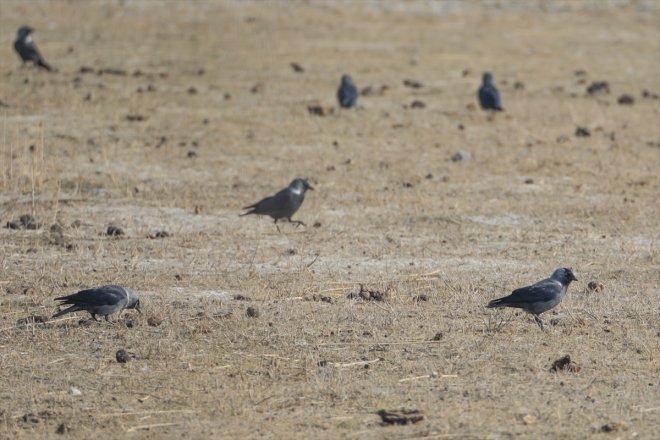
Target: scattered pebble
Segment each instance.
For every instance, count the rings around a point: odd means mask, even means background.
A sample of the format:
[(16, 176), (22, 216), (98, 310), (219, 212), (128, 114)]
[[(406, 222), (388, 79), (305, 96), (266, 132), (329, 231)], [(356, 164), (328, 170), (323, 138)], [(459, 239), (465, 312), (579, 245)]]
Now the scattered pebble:
[(429, 300), (429, 298), (427, 294), (421, 294), (416, 296), (412, 299), (416, 302), (425, 302)]
[(19, 229), (36, 230), (42, 227), (41, 223), (37, 222), (32, 215), (28, 214), (22, 214), (18, 220), (8, 221), (5, 228), (12, 229)]
[(149, 118), (148, 117), (143, 115), (137, 114), (128, 114), (125, 119), (131, 122), (140, 122), (145, 121)]
[(417, 109), (421, 109), (426, 107), (426, 105), (424, 101), (419, 100), (415, 100), (410, 104), (410, 108)]
[(69, 433), (72, 429), (72, 426), (65, 423), (62, 423), (57, 427), (56, 432), (58, 434), (65, 434)]
[(194, 158), (198, 157), (198, 153), (196, 151), (192, 150), (189, 150), (187, 154), (187, 158), (191, 159)]
[(439, 341), (443, 339), (444, 335), (442, 332), (438, 332), (430, 339), (433, 341)]
[(524, 83), (520, 81), (515, 81), (513, 85), (514, 90), (524, 90), (525, 88), (525, 87)]
[(458, 162), (467, 161), (471, 160), (472, 155), (468, 152), (463, 150), (459, 150), (459, 151), (455, 153), (451, 156), (451, 160), (454, 162)]
[(190, 87), (187, 89), (187, 93), (192, 95), (197, 94), (197, 89), (194, 87)]
[(241, 294), (235, 294), (233, 297), (234, 300), (239, 301), (250, 301), (251, 299), (251, 298), (245, 295)]
[(77, 387), (71, 386), (68, 391), (68, 393), (72, 396), (81, 396), (82, 394), (82, 393)]
[(565, 355), (565, 356), (554, 361), (550, 370), (556, 372), (563, 371), (578, 373), (582, 368), (576, 364), (571, 360), (570, 355)]
[(360, 96), (368, 96), (375, 95), (380, 96), (384, 95), (385, 91), (389, 89), (389, 86), (385, 85), (375, 86), (370, 85), (365, 87), (360, 91)]
[(252, 306), (248, 306), (246, 311), (246, 315), (251, 318), (256, 318), (260, 316), (260, 312), (259, 311), (256, 307)]
[(377, 414), (381, 417), (382, 423), (384, 425), (402, 425), (413, 424), (418, 422), (424, 419), (423, 414), (419, 410), (415, 409), (407, 409), (403, 408), (397, 412), (384, 410), (384, 409), (379, 410)]
[(28, 317), (18, 319), (16, 323), (16, 326), (23, 326), (29, 324), (44, 323), (48, 321), (48, 317), (46, 316), (37, 315), (33, 315)]
[(260, 83), (258, 83), (249, 89), (252, 94), (255, 94), (262, 93), (264, 89), (264, 85)]
[(524, 416), (523, 415), (522, 419), (525, 425), (531, 425), (536, 423), (538, 419), (537, 418), (537, 417), (531, 414), (528, 414)]
[(532, 178), (526, 178), (524, 181), (525, 184), (532, 184), (534, 183), (534, 179)]

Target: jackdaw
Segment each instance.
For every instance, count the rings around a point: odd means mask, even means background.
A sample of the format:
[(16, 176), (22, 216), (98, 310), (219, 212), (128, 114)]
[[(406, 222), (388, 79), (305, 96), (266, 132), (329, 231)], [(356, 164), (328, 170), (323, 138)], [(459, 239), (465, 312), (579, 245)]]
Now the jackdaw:
[(73, 305), (53, 315), (53, 318), (61, 316), (68, 313), (85, 310), (89, 312), (94, 320), (98, 321), (96, 315), (105, 316), (106, 321), (109, 321), (109, 316), (115, 313), (120, 312), (124, 309), (135, 309), (141, 314), (139, 296), (132, 289), (123, 287), (116, 285), (106, 285), (101, 287), (83, 290), (71, 295), (55, 298), (55, 300), (62, 301), (59, 305), (66, 305), (71, 304)]
[(503, 111), (501, 103), (500, 95), (493, 82), (493, 78), (491, 73), (487, 72), (483, 74), (483, 82), (478, 91), (478, 97), (482, 110)]
[(50, 65), (46, 63), (32, 39), (31, 33), (35, 30), (28, 26), (21, 26), (18, 30), (16, 39), (14, 43), (14, 47), (24, 63), (27, 62), (31, 62), (35, 65), (50, 71), (52, 70)]
[(340, 106), (344, 108), (350, 108), (355, 106), (357, 101), (358, 95), (358, 91), (350, 75), (344, 74), (341, 78), (341, 83), (339, 88), (337, 92), (337, 96)]
[(571, 270), (567, 268), (558, 268), (550, 277), (530, 286), (520, 288), (513, 291), (511, 295), (490, 301), (486, 307), (491, 308), (509, 307), (522, 309), (532, 315), (534, 319), (541, 329), (545, 329), (543, 323), (538, 315), (555, 307), (560, 303), (567, 291), (569, 284), (577, 279)]
[(273, 196), (265, 198), (255, 204), (242, 208), (250, 210), (240, 215), (241, 216), (252, 214), (263, 215), (267, 215), (274, 219), (275, 223), (280, 219), (285, 218), (290, 222), (305, 225), (302, 221), (292, 221), (292, 217), (302, 204), (306, 191), (315, 189), (304, 179), (296, 178), (290, 185)]

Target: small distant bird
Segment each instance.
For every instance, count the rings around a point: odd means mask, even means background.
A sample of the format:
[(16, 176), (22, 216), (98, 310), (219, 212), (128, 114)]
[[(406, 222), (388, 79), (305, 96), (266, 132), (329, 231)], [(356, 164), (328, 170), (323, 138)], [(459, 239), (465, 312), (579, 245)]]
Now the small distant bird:
[(358, 91), (350, 75), (344, 74), (341, 78), (341, 83), (339, 88), (337, 92), (337, 96), (340, 106), (344, 108), (351, 108), (355, 106), (357, 101), (358, 95)]
[(499, 92), (498, 91), (493, 82), (493, 78), (491, 73), (487, 72), (483, 74), (483, 82), (478, 91), (478, 97), (482, 110), (503, 111)]
[(50, 71), (52, 70), (50, 65), (46, 63), (32, 39), (31, 33), (35, 30), (28, 26), (21, 26), (18, 30), (16, 39), (14, 43), (14, 47), (24, 63), (27, 62), (31, 62), (35, 65)]
[(569, 284), (577, 279), (571, 270), (567, 268), (558, 268), (550, 277), (530, 286), (520, 288), (513, 291), (511, 295), (490, 301), (487, 306), (489, 308), (497, 308), (504, 307), (519, 308), (532, 315), (534, 319), (541, 329), (545, 329), (543, 323), (538, 315), (555, 307), (560, 303), (567, 291)]
[(139, 296), (132, 289), (123, 287), (116, 285), (106, 285), (101, 287), (83, 290), (71, 295), (55, 298), (58, 301), (63, 301), (58, 305), (73, 305), (53, 315), (53, 318), (77, 311), (88, 311), (94, 320), (98, 321), (96, 315), (105, 316), (106, 321), (109, 321), (109, 316), (115, 313), (119, 313), (124, 309), (135, 309), (141, 314)]
[(263, 215), (267, 215), (274, 219), (275, 223), (279, 220), (285, 218), (290, 222), (305, 225), (302, 221), (292, 221), (292, 217), (302, 204), (306, 191), (315, 189), (304, 179), (296, 178), (290, 185), (273, 196), (266, 198), (252, 205), (242, 208), (249, 209), (249, 211), (239, 215), (243, 216), (251, 214)]

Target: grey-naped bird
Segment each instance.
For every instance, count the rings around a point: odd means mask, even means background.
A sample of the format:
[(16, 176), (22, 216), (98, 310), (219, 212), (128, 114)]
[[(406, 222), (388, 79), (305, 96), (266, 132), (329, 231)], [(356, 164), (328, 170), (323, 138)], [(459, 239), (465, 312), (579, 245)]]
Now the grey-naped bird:
[(123, 287), (116, 285), (106, 285), (101, 287), (83, 290), (71, 295), (55, 298), (58, 301), (63, 301), (58, 305), (67, 305), (71, 304), (71, 306), (53, 315), (53, 318), (77, 311), (88, 311), (94, 320), (98, 321), (96, 315), (105, 316), (106, 321), (109, 321), (109, 316), (116, 313), (120, 312), (124, 309), (135, 309), (141, 314), (139, 296), (132, 289)]
[(358, 91), (350, 75), (344, 74), (341, 78), (341, 83), (339, 87), (337, 92), (337, 96), (340, 106), (344, 108), (350, 108), (355, 106), (357, 101), (358, 95)]
[(540, 328), (544, 329), (543, 323), (538, 315), (555, 307), (561, 302), (567, 291), (569, 284), (577, 279), (571, 270), (567, 268), (560, 268), (555, 270), (550, 277), (530, 286), (520, 288), (513, 291), (511, 295), (490, 301), (487, 306), (489, 308), (509, 307), (522, 309), (533, 316)]
[(303, 202), (306, 191), (315, 189), (304, 179), (297, 178), (290, 183), (288, 187), (280, 191), (273, 196), (265, 198), (255, 204), (242, 208), (250, 210), (249, 211), (239, 215), (243, 216), (251, 214), (262, 215), (267, 215), (274, 219), (275, 224), (279, 220), (285, 218), (290, 222), (305, 225), (302, 221), (293, 221), (291, 218), (299, 208)]
[(478, 91), (478, 97), (481, 108), (485, 110), (499, 111), (503, 111), (499, 92), (493, 82), (493, 78), (491, 73), (485, 72), (483, 76), (482, 84)]
[(31, 34), (34, 30), (34, 29), (28, 26), (21, 26), (18, 30), (16, 39), (14, 43), (14, 47), (24, 63), (27, 62), (32, 62), (37, 66), (46, 69), (48, 72), (52, 70), (50, 65), (46, 63), (33, 41)]

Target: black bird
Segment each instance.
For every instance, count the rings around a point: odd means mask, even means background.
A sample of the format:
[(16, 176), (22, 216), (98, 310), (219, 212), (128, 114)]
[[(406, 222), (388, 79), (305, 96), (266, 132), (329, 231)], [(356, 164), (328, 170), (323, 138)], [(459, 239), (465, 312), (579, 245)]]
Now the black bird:
[(46, 63), (32, 39), (31, 33), (35, 30), (28, 26), (21, 26), (18, 30), (16, 39), (14, 43), (14, 47), (24, 63), (27, 62), (31, 62), (35, 65), (50, 71), (52, 70), (50, 65)]
[(109, 316), (115, 313), (120, 312), (124, 309), (136, 309), (140, 314), (140, 301), (138, 295), (131, 289), (115, 285), (106, 285), (101, 287), (83, 290), (71, 295), (55, 298), (58, 301), (63, 301), (58, 305), (73, 305), (53, 315), (53, 318), (77, 311), (88, 311), (91, 315), (93, 319), (98, 321), (96, 315), (105, 316), (106, 321), (109, 321)]
[(490, 301), (486, 307), (491, 308), (509, 307), (522, 309), (533, 316), (540, 328), (544, 329), (543, 323), (538, 315), (555, 307), (561, 302), (567, 291), (569, 284), (577, 279), (571, 270), (567, 268), (558, 268), (550, 277), (530, 286), (520, 288), (513, 291), (511, 295)]
[(249, 209), (249, 211), (239, 215), (243, 216), (251, 214), (263, 215), (267, 215), (274, 219), (275, 223), (279, 220), (285, 218), (290, 222), (305, 225), (302, 221), (292, 221), (292, 217), (302, 204), (306, 191), (315, 189), (304, 179), (296, 178), (290, 185), (273, 196), (265, 198), (258, 202), (242, 209)]
[(344, 108), (350, 108), (355, 106), (357, 101), (358, 95), (358, 91), (350, 75), (344, 74), (341, 78), (341, 83), (339, 87), (337, 92), (337, 96), (340, 106)]
[(499, 92), (498, 91), (493, 82), (493, 78), (490, 72), (483, 73), (483, 82), (478, 91), (478, 97), (481, 108), (485, 110), (499, 111), (503, 111)]

